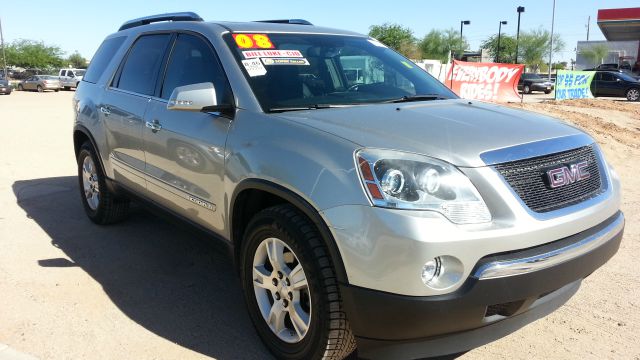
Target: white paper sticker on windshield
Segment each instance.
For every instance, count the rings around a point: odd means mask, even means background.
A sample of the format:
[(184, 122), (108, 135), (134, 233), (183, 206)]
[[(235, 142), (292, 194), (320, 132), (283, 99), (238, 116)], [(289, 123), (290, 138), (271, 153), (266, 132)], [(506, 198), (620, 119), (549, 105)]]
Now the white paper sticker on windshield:
[(243, 55), (246, 59), (259, 58), (302, 58), (303, 56), (301, 52), (297, 50), (253, 50), (251, 51), (242, 51)]
[(376, 46), (381, 47), (387, 48), (387, 46), (375, 39), (368, 39), (368, 41), (372, 44)]
[(242, 60), (242, 62), (250, 77), (261, 76), (265, 75), (267, 72), (266, 68), (265, 68), (260, 60), (261, 59), (251, 59), (249, 60)]
[(262, 58), (262, 62), (266, 65), (310, 65), (310, 64), (306, 58)]

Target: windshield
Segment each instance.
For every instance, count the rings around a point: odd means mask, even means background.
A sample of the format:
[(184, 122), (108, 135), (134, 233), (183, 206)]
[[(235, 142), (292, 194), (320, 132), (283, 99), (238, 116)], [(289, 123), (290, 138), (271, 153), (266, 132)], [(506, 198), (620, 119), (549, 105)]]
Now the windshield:
[(458, 98), (457, 96), (436, 79), (413, 63), (377, 41), (360, 37), (332, 35), (298, 34), (228, 34), (226, 39), (256, 96), (265, 111), (278, 111), (278, 109), (307, 108), (387, 102), (400, 99), (427, 100)]
[(639, 80), (637, 80), (633, 77), (626, 73), (622, 72), (617, 75), (622, 79), (626, 81), (628, 81), (635, 82)]
[(524, 74), (524, 78), (529, 79), (542, 79), (542, 77), (540, 77), (540, 75), (534, 73), (530, 73), (528, 74)]

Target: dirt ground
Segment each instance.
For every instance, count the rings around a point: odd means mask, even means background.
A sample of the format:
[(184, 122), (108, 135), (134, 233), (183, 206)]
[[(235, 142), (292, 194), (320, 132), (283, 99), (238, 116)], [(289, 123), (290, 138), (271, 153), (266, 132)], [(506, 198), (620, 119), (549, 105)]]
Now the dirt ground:
[[(71, 136), (72, 126), (71, 92), (37, 93), (14, 92), (11, 96), (0, 96), (0, 299), (0, 341), (19, 351), (44, 359), (266, 359), (269, 354), (257, 337), (245, 310), (240, 288), (229, 257), (222, 247), (155, 214), (137, 208), (125, 223), (103, 228), (92, 224), (85, 217), (78, 196)], [(489, 345), (467, 352), (462, 359), (640, 359), (640, 275), (636, 268), (640, 251), (640, 183), (636, 167), (640, 165), (640, 104), (605, 100), (550, 102), (509, 105), (555, 116), (582, 128), (594, 136), (621, 177), (624, 188), (622, 208), (627, 218), (626, 233), (619, 253), (607, 264), (584, 281), (577, 295), (555, 313)]]

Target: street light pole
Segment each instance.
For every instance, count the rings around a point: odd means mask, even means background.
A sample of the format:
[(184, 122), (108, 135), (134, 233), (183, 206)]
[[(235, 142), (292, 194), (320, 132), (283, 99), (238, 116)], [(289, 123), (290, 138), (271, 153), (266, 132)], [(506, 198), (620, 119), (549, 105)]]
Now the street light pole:
[[(463, 26), (466, 25), (470, 25), (470, 20), (465, 20), (460, 22), (460, 36), (461, 46), (464, 46), (463, 37)], [(462, 50), (464, 50), (463, 48)]]
[(525, 8), (521, 6), (518, 6), (517, 9), (518, 15), (517, 34), (516, 42), (515, 57), (515, 62), (513, 63), (517, 64), (518, 62), (518, 47), (519, 41), (520, 23), (520, 19), (521, 13), (525, 12)]
[(556, 1), (554, 0), (553, 1), (552, 21), (551, 28), (550, 48), (549, 51), (549, 62), (548, 77), (548, 81), (551, 81), (551, 69), (552, 65), (553, 47), (554, 28), (555, 16), (555, 7)]
[(6, 58), (4, 41), (2, 27), (1, 18), (0, 20), (0, 45), (2, 46), (3, 64), (3, 77), (6, 79), (8, 79), (7, 69)]
[(507, 21), (500, 21), (499, 24), (498, 40), (497, 47), (497, 54), (496, 52), (495, 62), (498, 63), (500, 62), (500, 50), (501, 32), (501, 26), (507, 24)]

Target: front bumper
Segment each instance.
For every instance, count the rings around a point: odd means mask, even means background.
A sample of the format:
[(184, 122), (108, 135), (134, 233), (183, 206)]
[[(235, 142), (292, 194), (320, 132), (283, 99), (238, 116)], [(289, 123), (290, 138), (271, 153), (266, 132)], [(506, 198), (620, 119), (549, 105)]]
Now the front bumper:
[[(357, 341), (360, 356), (366, 358), (417, 358), (449, 354), (468, 350), (495, 340), (529, 323), (547, 315), (565, 303), (577, 290), (581, 281), (602, 265), (617, 252), (623, 234), (624, 216), (619, 212), (595, 227), (569, 237), (550, 243), (523, 250), (491, 255), (481, 259), (463, 285), (453, 293), (435, 296), (418, 297), (397, 295), (350, 285), (341, 285), (341, 291), (346, 312)], [(562, 249), (574, 251), (578, 248), (586, 249), (549, 266), (532, 269), (523, 269), (517, 274), (478, 279), (489, 264), (505, 264), (535, 257), (552, 259)]]

